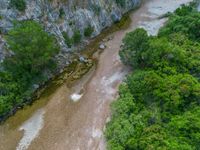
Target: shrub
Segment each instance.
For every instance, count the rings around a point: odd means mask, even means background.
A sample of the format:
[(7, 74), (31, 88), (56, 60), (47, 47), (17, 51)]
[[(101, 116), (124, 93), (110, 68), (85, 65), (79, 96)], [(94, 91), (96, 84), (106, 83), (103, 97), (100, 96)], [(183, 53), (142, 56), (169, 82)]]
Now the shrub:
[(10, 3), (11, 7), (13, 7), (19, 10), (20, 11), (24, 11), (26, 8), (26, 4), (25, 0), (11, 0)]
[(90, 37), (94, 31), (94, 28), (93, 27), (89, 25), (88, 27), (84, 29), (84, 36), (86, 37)]
[(93, 11), (94, 11), (97, 16), (100, 14), (101, 8), (100, 6), (93, 4), (91, 7)]
[(59, 17), (62, 18), (64, 17), (65, 13), (62, 7), (61, 9), (60, 7), (59, 12)]
[(66, 32), (63, 32), (62, 34), (65, 40), (65, 42), (69, 48), (71, 48), (73, 43), (72, 37), (71, 39)]
[(72, 37), (74, 45), (75, 44), (76, 44), (80, 43), (82, 36), (81, 38), (81, 34), (79, 30), (75, 30), (74, 33), (73, 37)]
[(120, 7), (125, 7), (126, 3), (126, 1), (124, 0), (116, 0), (117, 5), (122, 6)]

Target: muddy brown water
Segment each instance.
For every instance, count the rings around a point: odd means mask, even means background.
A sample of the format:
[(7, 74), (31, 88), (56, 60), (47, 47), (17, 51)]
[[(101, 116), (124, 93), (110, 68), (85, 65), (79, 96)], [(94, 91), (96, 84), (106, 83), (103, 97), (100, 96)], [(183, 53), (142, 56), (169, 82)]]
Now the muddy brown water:
[(43, 96), (31, 106), (27, 106), (22, 110), (18, 111), (14, 116), (9, 118), (5, 123), (0, 126), (0, 149), (3, 150), (60, 150), (106, 150), (106, 144), (103, 132), (106, 123), (109, 119), (110, 115), (110, 104), (117, 96), (118, 85), (122, 82), (129, 70), (122, 64), (118, 55), (120, 48), (121, 42), (126, 33), (131, 31), (138, 27), (142, 27), (146, 29), (149, 34), (156, 35), (160, 27), (166, 22), (166, 18), (158, 19), (162, 15), (170, 11), (173, 11), (182, 4), (190, 2), (192, 0), (145, 0), (142, 6), (137, 10), (130, 14), (131, 22), (130, 26), (128, 28), (117, 31), (107, 36), (113, 36), (113, 39), (106, 42), (106, 49), (99, 55), (97, 55), (98, 61), (97, 66), (93, 68), (70, 88), (68, 86), (65, 82), (53, 91), (47, 96)]

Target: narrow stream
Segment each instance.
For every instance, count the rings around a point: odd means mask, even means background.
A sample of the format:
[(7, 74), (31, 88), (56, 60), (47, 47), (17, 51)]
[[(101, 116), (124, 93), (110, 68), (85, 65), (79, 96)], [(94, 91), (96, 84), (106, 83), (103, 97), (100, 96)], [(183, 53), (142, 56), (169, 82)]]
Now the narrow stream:
[[(47, 97), (42, 97), (32, 105), (23, 110), (21, 110), (14, 116), (8, 119), (4, 124), (0, 126), (0, 149), (3, 150), (60, 150), (105, 150), (105, 140), (103, 136), (103, 132), (106, 123), (109, 119), (110, 115), (110, 104), (117, 96), (117, 90), (119, 85), (123, 80), (129, 71), (120, 61), (118, 54), (122, 40), (126, 33), (131, 31), (138, 27), (144, 28), (152, 35), (156, 35), (160, 27), (166, 22), (167, 18), (159, 19), (159, 17), (170, 11), (171, 13), (173, 11), (182, 4), (189, 2), (193, 0), (144, 0), (144, 4), (137, 10), (130, 14), (131, 19), (131, 23), (129, 28), (118, 31), (108, 36), (109, 37), (114, 37), (109, 40), (105, 40), (106, 49), (98, 56), (98, 63), (96, 68), (93, 68), (70, 89), (65, 82), (61, 85)], [(33, 115), (29, 117), (25, 116), (30, 113), (31, 111)], [(41, 108), (37, 106), (44, 106)]]

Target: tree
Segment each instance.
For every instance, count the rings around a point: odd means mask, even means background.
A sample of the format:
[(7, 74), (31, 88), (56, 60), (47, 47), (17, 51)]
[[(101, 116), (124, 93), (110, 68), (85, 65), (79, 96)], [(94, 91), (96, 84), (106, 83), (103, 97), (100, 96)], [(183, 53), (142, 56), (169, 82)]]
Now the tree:
[(149, 38), (146, 31), (143, 29), (139, 28), (134, 31), (127, 34), (123, 40), (123, 44), (122, 49), (119, 54), (123, 63), (129, 65), (133, 67), (138, 67), (143, 65), (143, 59), (142, 55), (144, 51), (148, 49), (149, 39)]
[(196, 150), (200, 148), (200, 93), (200, 84), (199, 80), (200, 70), (200, 55), (199, 32), (195, 32), (199, 27), (199, 12), (196, 12), (193, 5), (184, 6), (176, 11), (170, 18), (166, 26), (159, 32), (159, 36), (148, 37), (147, 33), (143, 29), (139, 29), (127, 34), (123, 41), (122, 51), (119, 52), (122, 60), (125, 64), (130, 65), (134, 68), (134, 72), (130, 73), (119, 90), (119, 97), (117, 101), (113, 102), (112, 107), (112, 116), (111, 121), (107, 124), (106, 133), (105, 131), (109, 150)]
[(45, 32), (39, 23), (32, 21), (22, 21), (24, 22), (19, 22), (15, 24), (14, 29), (10, 30), (6, 38), (10, 49), (14, 52), (14, 55), (5, 59), (4, 64), (6, 70), (11, 73), (13, 77), (17, 79), (22, 81), (26, 84), (41, 78), (42, 76), (42, 72), (47, 69), (51, 68), (52, 70), (55, 65), (53, 58), (53, 56), (59, 51), (58, 46), (54, 37)]
[(190, 39), (199, 41), (200, 39), (200, 30), (199, 32), (200, 24), (200, 14), (195, 8), (190, 6), (185, 6), (184, 4), (184, 6), (176, 10), (175, 14), (171, 16), (165, 27), (161, 28), (159, 32), (159, 36), (167, 36), (173, 33), (178, 32), (183, 33), (189, 36)]
[(45, 72), (50, 71), (56, 67), (56, 64), (53, 58), (57, 53), (59, 49), (54, 37), (45, 32), (39, 23), (32, 21), (24, 21), (22, 22), (17, 22), (12, 30), (10, 30), (6, 38), (10, 50), (12, 50), (13, 54), (12, 56), (6, 58), (3, 63), (4, 71), (0, 70), (0, 117), (9, 112), (14, 108), (18, 106), (23, 106), (24, 101), (30, 97), (34, 91), (33, 84), (40, 84), (40, 82), (45, 81), (46, 77)]
[(22, 101), (22, 100), (18, 98), (18, 94), (22, 91), (20, 91), (20, 87), (17, 83), (13, 81), (12, 77), (9, 73), (5, 72), (0, 72), (0, 117), (3, 113), (4, 114), (11, 110), (13, 106), (18, 104), (18, 103)]

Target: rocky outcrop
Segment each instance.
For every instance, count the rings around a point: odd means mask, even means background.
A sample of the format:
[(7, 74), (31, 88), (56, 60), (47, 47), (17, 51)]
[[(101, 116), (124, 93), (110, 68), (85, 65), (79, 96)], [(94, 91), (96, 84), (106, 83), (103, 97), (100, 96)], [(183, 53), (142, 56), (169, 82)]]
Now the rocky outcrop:
[(79, 30), (82, 36), (82, 42), (88, 38), (84, 37), (84, 30), (89, 27), (92, 27), (94, 31), (90, 37), (94, 37), (99, 34), (104, 28), (109, 27), (112, 23), (120, 20), (123, 14), (139, 5), (140, 0), (125, 0), (126, 6), (122, 7), (116, 3), (116, 0), (26, 0), (26, 9), (23, 13), (14, 8), (10, 8), (10, 0), (1, 0), (0, 3), (0, 61), (2, 62), (4, 58), (8, 53), (5, 47), (6, 44), (3, 35), (7, 33), (13, 26), (13, 20), (34, 20), (40, 22), (44, 26), (46, 31), (50, 33), (55, 35), (61, 47), (60, 53), (57, 57), (61, 64), (64, 66), (68, 63), (68, 58), (69, 52), (74, 50), (76, 47), (74, 46), (70, 47), (66, 44), (64, 39), (63, 34), (64, 33), (71, 37), (73, 36), (75, 30)]

